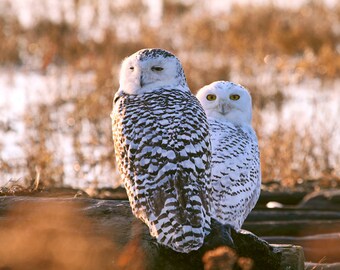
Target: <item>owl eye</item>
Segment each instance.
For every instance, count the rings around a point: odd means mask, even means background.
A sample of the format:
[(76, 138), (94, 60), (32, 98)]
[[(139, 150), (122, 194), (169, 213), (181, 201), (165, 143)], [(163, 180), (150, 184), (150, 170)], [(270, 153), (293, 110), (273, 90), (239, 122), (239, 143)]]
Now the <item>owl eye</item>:
[(216, 100), (216, 95), (212, 94), (208, 94), (206, 97), (207, 100), (211, 101)]
[(134, 67), (132, 66), (129, 68), (132, 72), (134, 69)]
[(158, 72), (163, 70), (163, 68), (158, 66), (154, 66), (150, 68), (152, 69), (150, 70), (154, 71), (158, 71)]
[(240, 95), (236, 94), (232, 94), (228, 97), (232, 100), (238, 100), (240, 97)]

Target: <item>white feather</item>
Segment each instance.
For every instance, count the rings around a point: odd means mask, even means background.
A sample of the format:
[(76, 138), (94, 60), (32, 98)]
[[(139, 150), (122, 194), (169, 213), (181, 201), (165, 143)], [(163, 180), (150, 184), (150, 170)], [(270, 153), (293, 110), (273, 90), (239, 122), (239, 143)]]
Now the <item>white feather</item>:
[(206, 86), (199, 90), (197, 96), (201, 103), (208, 117), (210, 129), (212, 148), (212, 161), (211, 165), (212, 169), (211, 177), (212, 183), (212, 196), (213, 209), (215, 213), (214, 217), (222, 223), (232, 225), (236, 230), (240, 229), (249, 213), (254, 207), (259, 197), (261, 182), (260, 159), (257, 138), (255, 132), (251, 126), (252, 110), (252, 104), (250, 95), (246, 89), (239, 85), (224, 81), (218, 81)]

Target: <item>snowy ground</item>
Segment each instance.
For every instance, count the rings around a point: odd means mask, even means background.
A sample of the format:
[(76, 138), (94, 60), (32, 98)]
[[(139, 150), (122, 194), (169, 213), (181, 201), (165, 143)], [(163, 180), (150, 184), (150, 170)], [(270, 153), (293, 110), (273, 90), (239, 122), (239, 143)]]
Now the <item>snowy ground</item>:
[[(50, 69), (46, 75), (38, 72), (17, 69), (13, 70), (6, 70), (2, 69), (0, 75), (0, 158), (10, 164), (17, 165), (19, 169), (14, 173), (9, 174), (5, 171), (0, 172), (0, 180), (19, 179), (25, 174), (26, 166), (25, 160), (27, 153), (27, 131), (25, 121), (26, 114), (37, 104), (52, 104), (53, 100), (62, 97), (66, 100), (79, 95), (94, 88), (94, 74), (90, 73), (80, 74), (70, 74), (70, 70), (60, 69)], [(325, 130), (332, 134), (331, 142), (335, 157), (338, 153), (340, 148), (340, 126), (338, 119), (340, 112), (340, 84), (333, 84), (324, 87), (316, 81), (311, 81), (302, 85), (288, 86), (284, 92), (289, 99), (283, 106), (282, 110), (278, 111), (270, 107), (265, 108), (261, 113), (265, 123), (263, 133), (270, 134), (280, 123), (284, 128), (294, 124), (303, 132), (307, 126), (314, 131), (316, 136)], [(64, 183), (82, 187), (87, 186), (96, 179), (100, 186), (111, 186), (117, 178), (109, 164), (79, 167), (72, 144), (72, 130), (74, 126), (73, 120), (69, 118), (68, 113), (72, 108), (73, 104), (65, 104), (55, 114), (56, 130), (49, 139), (51, 148), (59, 158), (64, 167), (65, 176)], [(92, 147), (87, 143), (91, 127), (85, 123), (82, 123), (82, 132), (81, 143), (83, 151), (91, 158), (90, 164), (96, 164), (96, 160), (108, 150), (103, 146)], [(110, 126), (109, 114), (104, 121), (106, 126)], [(70, 76), (77, 78), (70, 81)], [(61, 93), (60, 89), (67, 89)]]
[[(5, 171), (0, 171), (0, 185), (11, 179), (19, 179), (25, 174), (27, 165), (26, 163), (27, 149), (31, 147), (28, 143), (28, 134), (29, 130), (25, 121), (28, 112), (38, 104), (44, 104), (48, 105), (52, 104), (54, 100), (62, 98), (68, 100), (81, 94), (85, 94), (94, 87), (94, 75), (91, 73), (70, 75), (69, 70), (52, 70), (46, 75), (37, 72), (20, 70), (1, 70), (0, 75), (0, 159), (17, 168), (14, 172), (9, 173)], [(99, 169), (96, 165), (89, 167), (80, 167), (75, 157), (72, 134), (72, 128), (75, 124), (73, 119), (69, 117), (69, 112), (74, 108), (72, 103), (66, 104), (53, 114), (53, 120), (55, 127), (55, 131), (49, 139), (49, 147), (53, 152), (55, 156), (59, 158), (65, 173), (64, 184), (71, 184), (77, 186), (87, 186), (95, 179), (99, 178), (100, 185), (113, 185), (115, 178), (112, 172), (112, 168), (108, 168), (102, 164)], [(90, 128), (87, 123), (82, 123), (82, 134), (81, 139), (82, 151), (88, 155), (93, 160), (92, 163), (105, 151), (104, 147), (99, 146), (94, 149), (88, 146)], [(75, 76), (76, 80), (70, 80), (70, 76)], [(109, 116), (105, 121), (110, 122)], [(61, 93), (60, 89), (65, 89)]]

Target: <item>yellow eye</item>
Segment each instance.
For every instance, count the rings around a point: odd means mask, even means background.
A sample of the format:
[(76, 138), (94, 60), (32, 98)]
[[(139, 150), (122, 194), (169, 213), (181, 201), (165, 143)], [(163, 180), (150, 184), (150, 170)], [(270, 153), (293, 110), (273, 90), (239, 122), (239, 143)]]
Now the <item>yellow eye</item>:
[(216, 95), (212, 94), (208, 94), (206, 97), (207, 100), (211, 101), (216, 100)]
[(236, 94), (232, 94), (228, 97), (232, 100), (238, 100), (240, 97), (240, 95)]

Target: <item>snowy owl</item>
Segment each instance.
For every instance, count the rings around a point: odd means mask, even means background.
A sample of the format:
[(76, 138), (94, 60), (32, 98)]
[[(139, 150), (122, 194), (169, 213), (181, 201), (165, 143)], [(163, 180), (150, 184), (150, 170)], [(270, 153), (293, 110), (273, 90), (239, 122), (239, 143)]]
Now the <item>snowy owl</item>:
[(260, 192), (261, 180), (260, 161), (257, 137), (251, 125), (252, 115), (252, 102), (251, 97), (247, 90), (241, 86), (227, 81), (217, 81), (205, 86), (198, 91), (197, 96), (201, 103), (206, 113), (210, 127), (212, 149), (211, 176), (212, 192), (211, 196), (214, 213), (213, 217), (222, 223), (231, 225), (234, 229), (239, 230), (247, 216), (254, 207), (259, 197)]
[(122, 63), (120, 74), (120, 87), (114, 98), (114, 105), (111, 116), (116, 159), (129, 199), (133, 214), (147, 224), (151, 235), (156, 238), (158, 242), (176, 251), (184, 253), (199, 249), (202, 245), (205, 237), (211, 231), (210, 208), (211, 203), (207, 194), (211, 193), (210, 174), (211, 149), (208, 124), (204, 110), (198, 100), (189, 90), (181, 63), (173, 54), (162, 49), (143, 49), (126, 58)]

